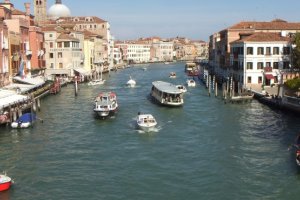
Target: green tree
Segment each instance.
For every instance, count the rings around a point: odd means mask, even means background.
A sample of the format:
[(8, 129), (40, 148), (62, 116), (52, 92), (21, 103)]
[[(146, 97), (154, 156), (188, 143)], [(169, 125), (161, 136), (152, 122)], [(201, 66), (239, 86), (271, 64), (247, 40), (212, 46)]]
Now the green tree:
[(300, 69), (300, 32), (297, 32), (293, 37), (291, 42), (292, 42), (293, 47), (292, 50), (292, 67), (295, 69)]
[(285, 82), (285, 87), (286, 85), (289, 89), (297, 91), (300, 87), (300, 80), (299, 78), (296, 78), (288, 80)]

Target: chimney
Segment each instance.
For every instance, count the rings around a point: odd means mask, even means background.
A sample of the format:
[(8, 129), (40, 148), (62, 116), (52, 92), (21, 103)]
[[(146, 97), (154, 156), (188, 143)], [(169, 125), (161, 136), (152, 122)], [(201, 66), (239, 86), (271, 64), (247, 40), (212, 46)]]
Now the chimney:
[(26, 15), (29, 16), (30, 14), (30, 3), (24, 3), (26, 12)]

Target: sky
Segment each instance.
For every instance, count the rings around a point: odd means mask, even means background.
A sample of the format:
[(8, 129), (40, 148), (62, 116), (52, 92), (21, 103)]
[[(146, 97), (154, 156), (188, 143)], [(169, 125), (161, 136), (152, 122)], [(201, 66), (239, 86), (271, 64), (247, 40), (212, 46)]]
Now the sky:
[[(291, 22), (300, 22), (300, 17), (299, 13), (300, 5), (300, 0), (104, 0), (62, 0), (62, 3), (66, 5), (71, 11), (72, 16), (96, 16), (106, 21), (108, 21), (111, 27), (111, 34), (118, 40), (132, 40), (144, 37), (158, 36), (162, 38), (185, 37), (195, 40), (200, 40), (209, 41), (209, 36), (242, 21), (271, 21), (279, 18)], [(31, 13), (33, 14), (33, 0), (11, 0), (15, 8), (24, 11), (24, 2), (31, 2)], [(47, 0), (47, 8), (54, 4), (56, 0)]]

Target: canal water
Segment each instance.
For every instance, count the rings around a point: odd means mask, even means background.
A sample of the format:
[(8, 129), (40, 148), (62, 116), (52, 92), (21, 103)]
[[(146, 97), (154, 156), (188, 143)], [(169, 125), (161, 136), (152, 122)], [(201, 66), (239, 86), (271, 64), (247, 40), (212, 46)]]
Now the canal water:
[[(107, 74), (105, 85), (97, 86), (80, 85), (77, 98), (74, 94), (74, 88), (71, 84), (63, 88), (60, 94), (42, 99), (41, 104), (42, 108), (38, 115), (44, 121), (38, 121), (33, 128), (22, 130), (13, 130), (7, 127), (0, 127), (0, 171), (4, 171), (14, 179), (14, 186), (8, 191), (0, 194), (0, 199), (10, 200), (73, 199), (105, 200), (126, 199), (164, 200), (232, 199), (298, 199), (300, 194), (300, 171), (296, 164), (291, 146), (300, 130), (299, 117), (273, 110), (255, 100), (246, 104), (225, 104), (220, 98), (208, 97), (206, 88), (197, 81), (196, 88), (189, 88), (184, 97), (185, 101), (184, 107), (176, 108), (161, 107), (149, 99), (152, 81), (159, 80), (167, 81), (177, 84), (185, 84), (187, 77), (184, 73), (184, 63), (175, 63), (170, 65), (158, 64), (136, 66)], [(119, 111), (115, 117), (105, 120), (95, 119), (93, 111), (93, 99), (101, 91), (116, 91), (119, 104)], [(159, 126), (155, 132), (147, 133), (136, 130), (135, 119), (138, 112), (154, 114)], [(130, 75), (138, 82), (135, 88), (125, 87)], [(177, 73), (177, 79), (170, 79), (168, 74), (173, 71)]]

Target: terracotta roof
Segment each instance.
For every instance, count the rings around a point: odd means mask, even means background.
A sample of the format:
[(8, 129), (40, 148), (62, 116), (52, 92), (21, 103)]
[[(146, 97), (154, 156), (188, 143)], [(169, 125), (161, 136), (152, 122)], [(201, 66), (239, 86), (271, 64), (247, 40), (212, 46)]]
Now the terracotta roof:
[(16, 9), (14, 9), (13, 11), (12, 9), (12, 14), (15, 15), (26, 15), (26, 13)]
[(300, 23), (293, 23), (284, 21), (284, 20), (277, 19), (270, 22), (263, 22), (247, 21), (241, 22), (234, 25), (228, 28), (229, 29), (235, 29), (261, 30), (300, 30)]
[(46, 27), (42, 27), (42, 30), (43, 32), (48, 31), (56, 31), (56, 26), (44, 26)]
[(85, 38), (94, 37), (101, 37), (102, 39), (102, 36), (98, 34), (85, 30), (83, 32)]
[(79, 39), (75, 38), (74, 37), (70, 35), (65, 33), (61, 33), (58, 37), (57, 40), (66, 40), (79, 41)]
[[(76, 24), (81, 23), (105, 23), (106, 21), (98, 17), (94, 16), (81, 16), (77, 17), (61, 17), (58, 19), (63, 20), (59, 22), (61, 23), (72, 23)], [(89, 18), (93, 20), (94, 21), (87, 21), (85, 20)], [(75, 21), (74, 19), (78, 19), (80, 21)]]
[(285, 37), (281, 36), (281, 33), (277, 33), (263, 32), (257, 32), (252, 34), (234, 42), (232, 43), (249, 42), (286, 42), (290, 41), (290, 39), (289, 37)]

